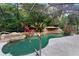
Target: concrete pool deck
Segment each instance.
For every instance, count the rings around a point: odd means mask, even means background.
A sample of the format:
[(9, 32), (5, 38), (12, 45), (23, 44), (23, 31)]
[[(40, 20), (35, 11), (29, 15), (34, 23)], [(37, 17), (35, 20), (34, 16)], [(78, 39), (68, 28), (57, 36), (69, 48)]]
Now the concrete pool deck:
[[(61, 37), (61, 38), (53, 38), (53, 41), (52, 38), (49, 41), (48, 45), (45, 48), (42, 49), (42, 56), (79, 56), (79, 35), (67, 36), (66, 37)], [(2, 47), (8, 42), (5, 42), (5, 43), (0, 43), (0, 56), (11, 56), (10, 54), (4, 54), (4, 53), (2, 53), (2, 51), (1, 51)], [(29, 54), (29, 55), (27, 55), (27, 56), (35, 56), (35, 53)], [(26, 56), (26, 55), (25, 55)]]
[(42, 48), (42, 51), (45, 56), (74, 56), (72, 55), (77, 56), (79, 56), (79, 35), (72, 35), (74, 36), (69, 36), (60, 38), (56, 38), (52, 40), (52, 39), (49, 40), (49, 44), (47, 46), (47, 48), (46, 46), (43, 50)]

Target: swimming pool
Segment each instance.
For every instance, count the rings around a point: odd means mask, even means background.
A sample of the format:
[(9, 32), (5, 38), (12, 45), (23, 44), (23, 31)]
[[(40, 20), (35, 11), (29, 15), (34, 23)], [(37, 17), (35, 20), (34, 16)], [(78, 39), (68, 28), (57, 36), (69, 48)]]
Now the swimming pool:
[[(24, 39), (19, 41), (11, 42), (8, 43), (3, 46), (2, 51), (4, 54), (8, 54), (9, 53), (14, 56), (18, 56), (31, 54), (31, 53), (35, 52), (35, 48), (37, 50), (39, 50), (39, 39), (38, 41), (39, 37), (35, 36), (33, 37), (26, 38)], [(63, 36), (62, 34), (56, 35), (58, 34), (51, 34), (49, 35), (45, 35), (41, 36), (41, 41), (42, 39), (41, 45), (42, 43), (42, 48), (46, 47), (46, 45), (47, 45), (50, 38), (55, 38)]]

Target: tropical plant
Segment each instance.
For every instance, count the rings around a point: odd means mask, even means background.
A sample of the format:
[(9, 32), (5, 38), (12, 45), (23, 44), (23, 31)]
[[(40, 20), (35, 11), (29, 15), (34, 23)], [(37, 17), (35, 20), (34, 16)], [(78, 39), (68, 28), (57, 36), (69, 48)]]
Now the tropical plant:
[(38, 31), (42, 31), (45, 26), (50, 25), (51, 20), (52, 19), (48, 17), (48, 15), (41, 12), (36, 12), (34, 11), (29, 14), (29, 19), (31, 19), (26, 21), (29, 22), (32, 26), (36, 27), (37, 32)]

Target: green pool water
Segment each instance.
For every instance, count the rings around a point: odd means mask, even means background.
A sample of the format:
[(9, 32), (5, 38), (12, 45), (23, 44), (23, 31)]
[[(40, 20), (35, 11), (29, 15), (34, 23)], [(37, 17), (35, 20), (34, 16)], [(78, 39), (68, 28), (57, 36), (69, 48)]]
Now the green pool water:
[[(16, 56), (25, 55), (35, 52), (35, 49), (39, 50), (39, 37), (35, 36), (34, 37), (26, 38), (22, 40), (13, 42), (10, 42), (3, 46), (2, 51), (4, 54), (10, 53), (11, 55)], [(45, 35), (41, 36), (41, 40), (42, 48), (46, 47), (46, 45), (47, 45), (50, 38), (54, 38), (64, 36), (62, 34), (56, 35), (58, 34), (52, 34), (48, 35)]]

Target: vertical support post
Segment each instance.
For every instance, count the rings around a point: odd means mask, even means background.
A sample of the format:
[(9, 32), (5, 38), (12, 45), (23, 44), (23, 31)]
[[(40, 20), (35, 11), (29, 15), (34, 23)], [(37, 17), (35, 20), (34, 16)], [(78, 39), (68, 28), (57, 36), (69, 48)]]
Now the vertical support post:
[(38, 34), (39, 40), (39, 56), (41, 56), (41, 49), (42, 45), (41, 38), (41, 34), (40, 33)]
[(18, 7), (19, 9), (19, 3), (16, 3), (17, 15), (17, 20), (19, 20), (19, 12)]
[(41, 56), (41, 47), (42, 45), (41, 40), (41, 36), (39, 36), (39, 56)]

